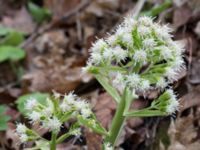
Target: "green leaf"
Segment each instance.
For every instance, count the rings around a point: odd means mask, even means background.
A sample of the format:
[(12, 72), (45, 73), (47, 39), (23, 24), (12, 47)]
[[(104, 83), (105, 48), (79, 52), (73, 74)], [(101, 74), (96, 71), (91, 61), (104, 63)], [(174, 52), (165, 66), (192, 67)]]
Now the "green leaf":
[(4, 27), (0, 26), (0, 36), (6, 36), (9, 32), (13, 31), (11, 29)]
[(3, 131), (7, 129), (7, 123), (10, 119), (10, 116), (5, 115), (6, 107), (2, 105), (0, 105), (0, 131)]
[(158, 15), (172, 6), (173, 3), (172, 0), (165, 0), (163, 3), (152, 8), (151, 10), (147, 11), (141, 13), (140, 16), (144, 16), (144, 15), (148, 16), (152, 16), (153, 17)]
[(28, 112), (25, 108), (25, 106), (27, 99), (31, 98), (35, 98), (38, 102), (44, 105), (46, 102), (46, 98), (49, 97), (49, 94), (45, 93), (41, 93), (37, 92), (35, 93), (27, 94), (19, 97), (16, 102), (17, 103), (17, 107), (20, 112), (24, 115), (27, 115)]
[(0, 105), (0, 114), (4, 113), (6, 111), (6, 107), (2, 105)]
[(31, 2), (29, 2), (28, 5), (29, 10), (34, 20), (38, 23), (39, 23), (39, 24), (48, 19), (51, 17), (51, 13), (48, 9), (44, 8), (42, 8)]
[(117, 90), (110, 85), (106, 79), (106, 78), (100, 75), (95, 75), (97, 74), (94, 75), (95, 77), (98, 81), (105, 89), (114, 99), (118, 104), (120, 100), (121, 99), (119, 94), (118, 94)]
[(164, 116), (168, 115), (164, 112), (157, 110), (143, 109), (141, 110), (131, 111), (124, 114), (124, 116), (129, 117), (147, 117), (160, 116)]
[(23, 49), (11, 46), (0, 46), (0, 63), (4, 61), (10, 60), (11, 61), (17, 61), (23, 59), (25, 56), (25, 51)]
[(1, 35), (0, 41), (0, 45), (4, 45), (17, 46), (22, 42), (24, 41), (24, 33), (16, 31), (16, 30), (4, 27), (0, 27), (0, 37)]

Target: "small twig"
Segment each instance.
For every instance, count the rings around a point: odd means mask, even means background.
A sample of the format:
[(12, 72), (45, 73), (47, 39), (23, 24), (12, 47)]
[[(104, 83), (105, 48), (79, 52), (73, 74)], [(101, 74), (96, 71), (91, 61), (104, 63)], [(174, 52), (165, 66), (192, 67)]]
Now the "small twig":
[(54, 20), (48, 24), (43, 26), (44, 27), (39, 28), (41, 29), (36, 28), (35, 32), (25, 41), (19, 46), (22, 48), (26, 48), (27, 46), (28, 45), (35, 39), (42, 34), (55, 26), (61, 22), (65, 21), (77, 14), (77, 12), (79, 12), (83, 10), (90, 4), (90, 0), (85, 0), (74, 9), (73, 10), (68, 12), (59, 18), (55, 20)]
[(134, 8), (131, 13), (132, 15), (133, 13), (133, 17), (136, 18), (138, 17), (146, 1), (147, 0), (139, 0)]

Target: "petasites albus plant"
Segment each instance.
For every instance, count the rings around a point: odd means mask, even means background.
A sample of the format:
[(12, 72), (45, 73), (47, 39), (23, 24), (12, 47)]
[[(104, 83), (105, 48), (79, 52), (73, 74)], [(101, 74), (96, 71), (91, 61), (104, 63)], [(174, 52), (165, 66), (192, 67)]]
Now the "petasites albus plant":
[[(174, 114), (178, 110), (179, 104), (177, 98), (169, 84), (170, 84), (177, 80), (178, 74), (184, 67), (183, 53), (185, 48), (177, 41), (173, 41), (171, 33), (173, 31), (168, 26), (153, 22), (152, 18), (144, 16), (137, 19), (130, 17), (124, 19), (124, 20), (113, 33), (106, 38), (97, 40), (90, 49), (90, 56), (87, 63), (87, 66), (83, 68), (83, 72), (88, 72), (94, 75), (94, 76), (111, 96), (113, 97), (117, 104), (117, 108), (109, 130), (109, 134), (104, 138), (105, 142), (109, 143), (114, 147), (120, 134), (120, 132), (127, 117), (139, 117), (162, 116)], [(156, 90), (161, 91), (161, 94), (153, 101), (149, 107), (138, 110), (130, 110), (130, 106), (134, 99), (137, 99), (140, 94), (141, 97), (152, 90)]]
[[(71, 92), (67, 95), (61, 95), (57, 93), (54, 93), (54, 96), (47, 98), (45, 104), (39, 103), (36, 99), (32, 98), (28, 99), (26, 103), (25, 107), (28, 112), (27, 117), (32, 125), (39, 125), (39, 128), (48, 130), (51, 134), (51, 139), (49, 140), (42, 137), (39, 133), (28, 127), (24, 124), (18, 122), (16, 129), (16, 134), (19, 136), (21, 143), (34, 142), (36, 146), (29, 149), (45, 149), (56, 150), (56, 145), (62, 142), (68, 138), (74, 136), (76, 137), (81, 135), (81, 126), (85, 126), (93, 131), (102, 135), (109, 135), (106, 131), (98, 122), (95, 116), (91, 110), (89, 103), (81, 99)], [(69, 124), (72, 124), (68, 130), (64, 129), (64, 124), (70, 120), (74, 120)], [(64, 133), (59, 131), (63, 128), (63, 129), (67, 130)]]

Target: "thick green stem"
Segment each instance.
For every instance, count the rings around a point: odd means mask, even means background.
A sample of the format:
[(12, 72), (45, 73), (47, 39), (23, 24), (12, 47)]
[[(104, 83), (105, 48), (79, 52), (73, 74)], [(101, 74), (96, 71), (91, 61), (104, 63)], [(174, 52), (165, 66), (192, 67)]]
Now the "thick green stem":
[(117, 141), (119, 136), (120, 136), (122, 128), (123, 128), (124, 123), (126, 119), (126, 118), (123, 114), (126, 107), (126, 90), (125, 90), (123, 95), (119, 103), (115, 114), (113, 119), (109, 133), (110, 133), (108, 137), (107, 136), (106, 141), (109, 141), (114, 147)]
[(50, 145), (50, 150), (56, 150), (56, 141), (57, 133), (53, 132), (52, 131), (52, 135)]
[(71, 135), (67, 133), (63, 135), (59, 138), (58, 139), (56, 142), (58, 144), (62, 142)]

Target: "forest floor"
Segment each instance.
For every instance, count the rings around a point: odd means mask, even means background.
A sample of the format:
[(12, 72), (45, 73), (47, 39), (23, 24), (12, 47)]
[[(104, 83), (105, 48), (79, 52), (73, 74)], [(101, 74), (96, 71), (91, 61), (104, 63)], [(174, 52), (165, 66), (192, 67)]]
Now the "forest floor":
[[(110, 124), (116, 108), (115, 104), (111, 97), (103, 89), (91, 75), (81, 75), (81, 69), (86, 63), (89, 54), (88, 50), (96, 39), (107, 36), (107, 33), (112, 32), (121, 21), (129, 14), (137, 11), (139, 2), (131, 0), (55, 0), (33, 1), (38, 7), (49, 9), (45, 12), (32, 12), (27, 1), (23, 0), (14, 1), (12, 0), (0, 1), (0, 26), (12, 28), (19, 32), (23, 32), (25, 38), (18, 46), (24, 50), (26, 56), (21, 60), (16, 62), (6, 61), (2, 61), (0, 55), (0, 105), (7, 105), (6, 114), (12, 118), (7, 123), (7, 130), (0, 132), (0, 150), (7, 149), (22, 149), (19, 145), (17, 137), (13, 133), (17, 121), (25, 119), (19, 110), (16, 101), (20, 99), (23, 95), (37, 92), (44, 93), (52, 93), (53, 90), (62, 93), (66, 93), (73, 91), (80, 96), (86, 98), (90, 101), (99, 120), (104, 127), (108, 128)], [(186, 51), (185, 50), (186, 71), (179, 74), (179, 80), (173, 86), (180, 100), (181, 106), (179, 111), (176, 115), (167, 117), (138, 118), (132, 118), (127, 121), (123, 133), (118, 143), (118, 149), (131, 150), (200, 150), (200, 43), (200, 0), (174, 0), (170, 5), (159, 10), (153, 9), (165, 3), (165, 0), (151, 0), (143, 4), (139, 13), (151, 13), (154, 17), (156, 21), (160, 21), (162, 24), (167, 23), (174, 29), (174, 39), (182, 41), (185, 45)], [(57, 150), (79, 150), (88, 148), (90, 150), (99, 150), (101, 145), (101, 137), (85, 129), (82, 137), (75, 141), (71, 139), (63, 143), (58, 145)], [(149, 104), (148, 98), (135, 101), (134, 108), (142, 108)], [(155, 90), (148, 96), (150, 100), (158, 94)], [(0, 46), (2, 34), (0, 29)], [(152, 12), (152, 9), (159, 12)], [(44, 15), (42, 19), (40, 17)]]

